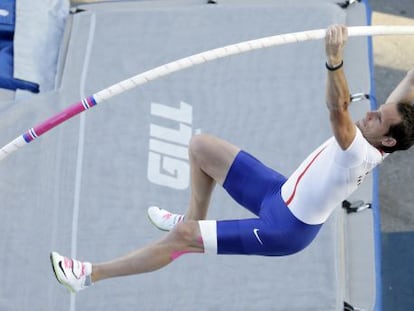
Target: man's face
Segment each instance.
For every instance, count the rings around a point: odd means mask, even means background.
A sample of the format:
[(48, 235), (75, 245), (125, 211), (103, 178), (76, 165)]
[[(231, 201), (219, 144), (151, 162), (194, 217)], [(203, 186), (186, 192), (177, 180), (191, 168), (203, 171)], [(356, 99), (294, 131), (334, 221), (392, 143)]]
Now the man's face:
[(363, 135), (372, 145), (376, 147), (380, 147), (387, 144), (387, 142), (385, 134), (387, 134), (391, 125), (397, 124), (401, 122), (401, 117), (397, 109), (397, 104), (386, 104), (380, 106), (379, 110), (367, 112), (365, 118), (362, 119), (356, 122), (356, 124), (361, 131)]

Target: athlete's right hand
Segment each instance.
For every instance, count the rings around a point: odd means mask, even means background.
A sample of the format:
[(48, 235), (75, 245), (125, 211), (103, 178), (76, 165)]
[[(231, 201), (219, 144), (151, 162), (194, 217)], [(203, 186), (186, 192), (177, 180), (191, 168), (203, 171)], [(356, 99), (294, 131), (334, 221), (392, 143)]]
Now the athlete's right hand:
[(346, 25), (332, 25), (327, 28), (325, 39), (325, 46), (327, 61), (328, 65), (332, 67), (336, 66), (342, 62), (343, 58), (343, 52), (348, 36), (348, 31)]

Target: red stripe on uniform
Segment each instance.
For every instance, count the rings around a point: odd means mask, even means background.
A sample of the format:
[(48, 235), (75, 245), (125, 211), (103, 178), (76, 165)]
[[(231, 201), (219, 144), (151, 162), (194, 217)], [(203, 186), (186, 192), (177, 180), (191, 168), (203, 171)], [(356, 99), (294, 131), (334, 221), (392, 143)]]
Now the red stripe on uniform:
[(299, 176), (295, 184), (293, 192), (289, 198), (285, 203), (287, 205), (289, 205), (295, 196), (297, 187), (300, 181), (309, 168), (314, 162), (317, 158), (326, 148), (325, 146), (324, 148), (319, 151), (306, 167), (302, 173)]

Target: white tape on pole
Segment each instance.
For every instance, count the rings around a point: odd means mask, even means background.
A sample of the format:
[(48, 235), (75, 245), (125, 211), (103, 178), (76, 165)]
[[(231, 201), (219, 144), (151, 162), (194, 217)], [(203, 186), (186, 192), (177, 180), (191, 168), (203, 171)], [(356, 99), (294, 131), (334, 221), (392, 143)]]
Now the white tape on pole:
[[(114, 96), (129, 90), (135, 87), (178, 71), (214, 60), (259, 49), (305, 41), (323, 39), (326, 34), (326, 29), (318, 29), (301, 32), (282, 34), (238, 43), (218, 48), (200, 53), (171, 62), (147, 71), (117, 83), (94, 94), (81, 102), (74, 104), (63, 111), (48, 119), (12, 141), (0, 149), (0, 161), (5, 158), (13, 152), (19, 149), (45, 132), (62, 123), (79, 113), (84, 111), (82, 105), (91, 105), (88, 109), (94, 106), (93, 103), (100, 103)], [(349, 37), (360, 36), (400, 35), (414, 35), (414, 26), (388, 26), (360, 26), (348, 27), (348, 33)], [(42, 133), (37, 133), (35, 129), (42, 127)], [(29, 141), (26, 138), (31, 137)]]
[[(325, 37), (326, 29), (319, 29), (300, 32), (283, 34), (242, 42), (222, 47), (207, 51), (177, 60), (155, 68), (137, 75), (113, 85), (93, 95), (98, 104), (99, 103), (125, 91), (148, 82), (178, 71), (200, 64), (217, 59), (254, 50), (305, 41), (321, 39)], [(414, 26), (357, 26), (353, 27), (348, 27), (348, 34), (350, 37), (359, 36), (397, 35), (414, 35)]]

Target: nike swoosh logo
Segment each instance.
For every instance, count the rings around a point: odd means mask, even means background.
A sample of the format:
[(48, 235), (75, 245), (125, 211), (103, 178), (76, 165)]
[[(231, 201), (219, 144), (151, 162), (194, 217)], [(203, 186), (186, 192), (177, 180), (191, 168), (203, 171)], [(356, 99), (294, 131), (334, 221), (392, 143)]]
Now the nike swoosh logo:
[(0, 16), (4, 16), (4, 17), (9, 15), (9, 11), (2, 9), (0, 9)]
[(259, 242), (262, 246), (263, 244), (263, 243), (258, 234), (259, 229), (255, 228), (254, 227), (253, 232), (256, 238)]

